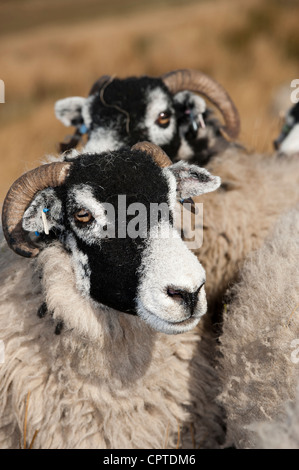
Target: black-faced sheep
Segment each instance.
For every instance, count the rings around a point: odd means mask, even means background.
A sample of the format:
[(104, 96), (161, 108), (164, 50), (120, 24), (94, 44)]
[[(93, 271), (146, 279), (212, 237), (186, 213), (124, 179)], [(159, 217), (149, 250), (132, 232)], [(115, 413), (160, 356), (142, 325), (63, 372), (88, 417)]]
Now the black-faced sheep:
[[(203, 447), (217, 447), (223, 438), (222, 415), (215, 401), (215, 372), (209, 364), (210, 345), (208, 335), (202, 338), (194, 328), (206, 311), (205, 272), (196, 258), (187, 248), (174, 228), (173, 221), (177, 187), (187, 195), (197, 194), (216, 189), (221, 182), (203, 169), (180, 162), (171, 166), (165, 154), (155, 146), (140, 144), (131, 149), (105, 153), (101, 155), (83, 154), (72, 160), (44, 165), (25, 174), (11, 186), (3, 206), (3, 232), (11, 250), (1, 244), (0, 321), (1, 338), (5, 348), (5, 361), (0, 366), (0, 448), (18, 448), (26, 414), (26, 438), (28, 443), (35, 437), (34, 448), (157, 448), (176, 446), (178, 425), (181, 429), (180, 445), (193, 446), (188, 423), (193, 422), (195, 443)], [(129, 232), (136, 223), (132, 216), (141, 203), (147, 212), (140, 223), (144, 236), (129, 237)], [(148, 215), (152, 206), (163, 205), (168, 208), (154, 220)], [(120, 206), (119, 196), (124, 196), (124, 208)]]
[[(218, 399), (224, 408), (227, 419), (227, 443), (240, 448), (271, 447), (282, 447), (299, 443), (295, 433), (298, 429), (298, 395), (297, 388), (299, 371), (299, 206), (282, 216), (262, 247), (248, 257), (239, 275), (239, 281), (232, 288), (228, 297), (228, 303), (223, 320), (223, 332), (220, 338), (219, 374), (221, 379), (221, 393)], [(292, 400), (296, 415), (293, 420), (286, 408)], [(281, 431), (289, 427), (289, 435), (282, 436)], [(281, 443), (277, 442), (280, 435)]]
[[(229, 142), (221, 135), (225, 133), (236, 139), (240, 126), (239, 115), (233, 102), (222, 87), (204, 74), (190, 70), (179, 70), (165, 75), (160, 78), (141, 77), (120, 80), (104, 76), (92, 87), (89, 98), (73, 97), (56, 102), (56, 115), (64, 124), (78, 126), (77, 135), (80, 135), (80, 128), (82, 124), (89, 129), (86, 148), (117, 147), (132, 141), (142, 140), (145, 136), (154, 143), (162, 145), (172, 160), (182, 159), (207, 165), (208, 169), (220, 176), (222, 181), (221, 190), (211, 196), (205, 195), (194, 200), (204, 203), (204, 244), (198, 249), (194, 249), (208, 272), (207, 292), (211, 311), (216, 310), (212, 306), (222, 303), (222, 295), (233, 280), (247, 254), (260, 246), (282, 211), (291, 207), (299, 201), (299, 162), (295, 155), (293, 159), (247, 152), (233, 142)], [(225, 128), (221, 127), (219, 121), (209, 121), (204, 100), (192, 92), (201, 93), (218, 107), (225, 119)], [(207, 125), (204, 129), (200, 125), (202, 117)], [(202, 230), (201, 226), (195, 229)]]
[[(105, 76), (101, 77), (93, 86), (88, 97), (71, 97), (59, 100), (55, 105), (56, 116), (65, 126), (76, 126), (76, 132), (68, 145), (62, 145), (62, 151), (75, 146), (79, 141), (83, 134), (87, 133), (86, 151), (96, 151), (99, 143), (104, 151), (117, 149), (125, 145), (131, 146), (139, 141), (147, 140), (162, 147), (173, 161), (182, 159), (204, 166), (214, 155), (223, 151), (230, 145), (227, 139), (234, 139), (238, 136), (240, 125), (238, 112), (232, 100), (220, 84), (201, 72), (192, 70), (180, 70), (155, 78), (146, 76), (121, 79)], [(214, 116), (211, 108), (207, 108), (205, 100), (194, 93), (199, 93), (210, 100), (222, 114), (225, 122), (224, 127)]]

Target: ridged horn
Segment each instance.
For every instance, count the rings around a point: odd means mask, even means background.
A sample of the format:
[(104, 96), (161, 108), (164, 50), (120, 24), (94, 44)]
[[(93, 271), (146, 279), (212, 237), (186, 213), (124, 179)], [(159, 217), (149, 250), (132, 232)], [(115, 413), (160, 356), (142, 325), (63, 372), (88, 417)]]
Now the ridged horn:
[(199, 71), (188, 69), (183, 69), (170, 72), (161, 76), (161, 78), (171, 93), (175, 94), (180, 91), (187, 90), (199, 93), (203, 95), (211, 101), (219, 110), (221, 112), (225, 122), (225, 126), (222, 130), (231, 138), (236, 138), (240, 131), (240, 119), (239, 114), (232, 100), (224, 88), (217, 82), (207, 75)]
[(61, 185), (65, 180), (69, 170), (71, 163), (67, 162), (56, 162), (43, 165), (24, 174), (13, 183), (9, 190), (3, 203), (2, 216), (2, 221), (3, 233), (10, 248), (18, 254), (25, 257), (35, 257), (39, 253), (39, 249), (33, 243), (28, 240), (26, 232), (22, 229), (22, 223), (23, 215), (25, 211), (37, 192), (49, 187), (56, 187)]
[(155, 162), (162, 168), (172, 165), (172, 162), (166, 153), (158, 146), (152, 143), (145, 141), (143, 142), (139, 142), (132, 146), (131, 150), (136, 150), (143, 151), (150, 155)]

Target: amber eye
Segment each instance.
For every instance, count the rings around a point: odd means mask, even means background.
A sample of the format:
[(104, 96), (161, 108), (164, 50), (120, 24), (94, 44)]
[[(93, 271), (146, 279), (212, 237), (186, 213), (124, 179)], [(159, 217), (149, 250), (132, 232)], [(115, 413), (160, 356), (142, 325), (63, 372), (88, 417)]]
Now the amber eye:
[(93, 218), (91, 213), (87, 210), (85, 209), (81, 209), (75, 213), (74, 216), (75, 220), (76, 220), (81, 223), (86, 223), (90, 222)]
[(163, 128), (167, 128), (170, 122), (171, 117), (171, 113), (168, 111), (164, 111), (160, 113), (156, 121), (156, 124)]

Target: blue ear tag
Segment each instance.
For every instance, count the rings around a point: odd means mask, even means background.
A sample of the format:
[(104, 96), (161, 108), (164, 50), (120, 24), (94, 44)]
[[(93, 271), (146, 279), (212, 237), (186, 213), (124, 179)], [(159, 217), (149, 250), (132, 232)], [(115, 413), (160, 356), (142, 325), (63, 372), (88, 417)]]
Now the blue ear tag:
[(88, 130), (85, 124), (84, 123), (80, 126), (79, 130), (80, 134), (84, 135), (85, 134), (86, 134)]
[(41, 234), (37, 231), (35, 231), (35, 235), (38, 236)]

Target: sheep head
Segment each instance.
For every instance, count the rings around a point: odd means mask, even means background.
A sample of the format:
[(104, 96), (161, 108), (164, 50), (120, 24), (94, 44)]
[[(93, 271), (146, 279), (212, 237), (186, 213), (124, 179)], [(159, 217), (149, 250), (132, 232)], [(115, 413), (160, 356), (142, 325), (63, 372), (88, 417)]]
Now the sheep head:
[[(119, 311), (140, 316), (156, 330), (171, 334), (186, 331), (195, 326), (206, 311), (206, 301), (204, 289), (205, 272), (195, 256), (187, 248), (174, 227), (175, 207), (177, 191), (186, 197), (215, 190), (220, 184), (220, 179), (211, 175), (207, 170), (182, 162), (173, 164), (160, 148), (150, 143), (138, 143), (133, 148), (99, 154), (81, 154), (72, 160), (44, 165), (21, 176), (11, 187), (4, 202), (2, 218), (4, 234), (9, 245), (16, 253), (26, 257), (35, 257), (50, 244), (58, 240), (71, 257), (78, 289), (83, 296)], [(161, 208), (152, 218), (153, 211)]]
[[(108, 150), (118, 149), (124, 145), (130, 146), (139, 141), (148, 140), (163, 148), (173, 161), (181, 159), (204, 165), (212, 155), (217, 143), (221, 142), (225, 146), (228, 140), (237, 138), (240, 128), (240, 122), (237, 109), (228, 94), (220, 84), (201, 72), (190, 70), (178, 70), (156, 78), (146, 76), (121, 79), (105, 76), (101, 77), (92, 87), (88, 97), (70, 97), (56, 101), (55, 110), (57, 118), (67, 126), (76, 126), (76, 131), (69, 145), (61, 146), (62, 150), (76, 146), (82, 134), (87, 132), (88, 138), (85, 150), (95, 152), (99, 145)], [(224, 127), (212, 114), (211, 109), (206, 107), (206, 101), (199, 94), (211, 101), (221, 113), (225, 122)]]

